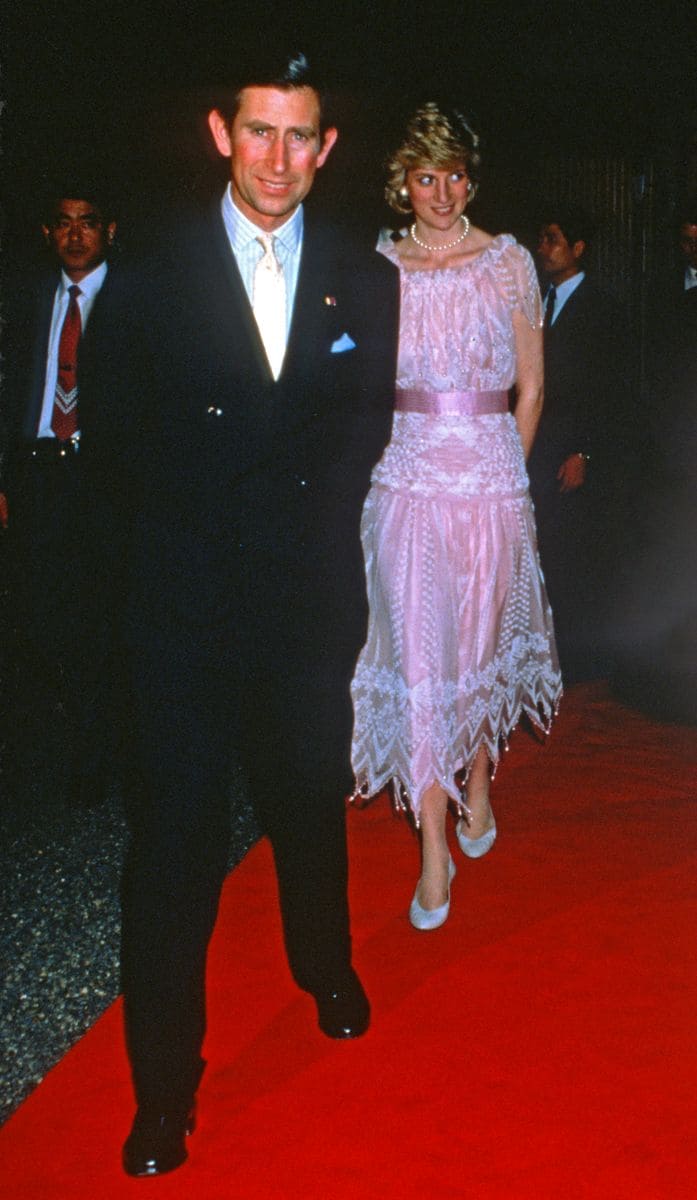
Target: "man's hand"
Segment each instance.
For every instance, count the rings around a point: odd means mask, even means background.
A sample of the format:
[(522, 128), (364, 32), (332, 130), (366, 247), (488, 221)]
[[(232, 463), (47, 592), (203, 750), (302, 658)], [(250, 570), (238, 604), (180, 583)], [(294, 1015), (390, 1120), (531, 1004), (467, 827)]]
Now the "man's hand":
[(584, 455), (577, 453), (569, 456), (562, 464), (557, 473), (557, 478), (559, 482), (559, 489), (562, 494), (575, 491), (584, 484), (586, 473), (586, 459)]
[(8, 504), (6, 495), (2, 492), (0, 492), (0, 525), (3, 529), (7, 529), (8, 525)]

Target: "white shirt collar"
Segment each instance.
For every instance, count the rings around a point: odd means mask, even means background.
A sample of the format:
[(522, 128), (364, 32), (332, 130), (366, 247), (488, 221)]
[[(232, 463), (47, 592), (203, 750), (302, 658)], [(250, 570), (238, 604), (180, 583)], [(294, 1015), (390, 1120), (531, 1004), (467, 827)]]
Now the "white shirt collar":
[[(106, 261), (102, 261), (98, 266), (79, 281), (78, 286), (82, 295), (92, 299), (96, 296), (104, 281), (108, 269)], [(61, 270), (61, 294), (65, 295), (74, 282), (66, 273), (64, 270)]]
[(557, 310), (563, 304), (582, 282), (585, 277), (585, 272), (581, 271), (576, 273), (564, 281), (556, 287), (556, 302)]
[[(261, 232), (265, 232), (246, 217), (236, 205), (232, 197), (229, 183), (223, 197), (222, 207), (223, 217), (233, 249), (236, 253), (241, 251), (252, 241), (256, 240)], [(303, 212), (301, 204), (292, 214), (286, 222), (273, 231), (273, 235), (291, 255), (298, 253), (302, 241), (303, 227)]]

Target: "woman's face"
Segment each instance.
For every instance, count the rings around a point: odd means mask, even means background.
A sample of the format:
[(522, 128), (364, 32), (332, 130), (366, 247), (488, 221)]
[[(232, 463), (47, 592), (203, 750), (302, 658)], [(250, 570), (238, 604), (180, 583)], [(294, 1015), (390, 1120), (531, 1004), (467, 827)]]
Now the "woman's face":
[(469, 181), (464, 166), (459, 164), (445, 169), (426, 166), (413, 168), (407, 171), (405, 185), (408, 191), (411, 205), (417, 220), (427, 227), (443, 231), (449, 230), (458, 220), (464, 211), (467, 203)]

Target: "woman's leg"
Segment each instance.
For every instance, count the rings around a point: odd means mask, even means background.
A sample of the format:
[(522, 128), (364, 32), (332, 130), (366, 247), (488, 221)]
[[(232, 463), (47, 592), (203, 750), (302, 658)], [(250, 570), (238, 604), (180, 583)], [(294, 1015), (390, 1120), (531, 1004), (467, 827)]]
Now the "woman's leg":
[(449, 886), (448, 880), (449, 852), (446, 834), (446, 819), (448, 804), (448, 795), (438, 784), (434, 784), (424, 794), (422, 802), (421, 823), (422, 874), (417, 891), (417, 899), (422, 908), (432, 910), (447, 902)]
[(462, 827), (466, 837), (473, 840), (482, 836), (494, 825), (494, 819), (489, 797), (491, 766), (488, 754), (484, 747), (480, 747), (475, 758), (467, 783), (467, 805), (470, 815)]

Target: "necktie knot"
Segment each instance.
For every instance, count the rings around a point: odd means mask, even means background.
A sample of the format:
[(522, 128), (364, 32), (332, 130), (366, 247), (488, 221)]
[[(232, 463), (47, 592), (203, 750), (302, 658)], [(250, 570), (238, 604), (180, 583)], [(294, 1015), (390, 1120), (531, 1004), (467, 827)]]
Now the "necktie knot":
[(81, 290), (78, 285), (73, 284), (67, 289), (70, 297), (72, 301), (77, 300), (78, 295), (81, 295)]
[(257, 240), (262, 247), (264, 252), (258, 264), (260, 268), (270, 270), (276, 275), (282, 274), (282, 267), (275, 250), (275, 235), (262, 233), (258, 235)]

